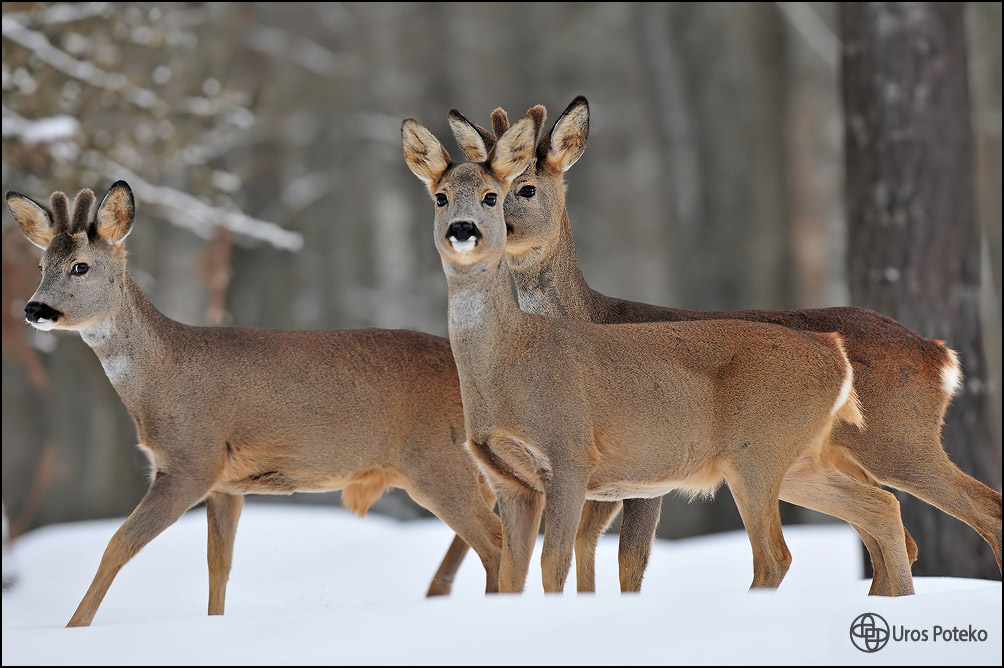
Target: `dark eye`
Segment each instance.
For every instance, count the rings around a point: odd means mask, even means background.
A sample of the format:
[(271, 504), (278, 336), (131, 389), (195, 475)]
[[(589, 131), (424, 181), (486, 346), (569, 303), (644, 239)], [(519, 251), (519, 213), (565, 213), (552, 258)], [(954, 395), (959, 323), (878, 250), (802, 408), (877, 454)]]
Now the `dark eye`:
[(80, 262), (73, 265), (70, 270), (70, 274), (79, 276), (88, 273), (89, 267), (86, 263)]
[(448, 199), (446, 195), (441, 193), (436, 193), (436, 203), (438, 207), (445, 207), (448, 203)]
[(522, 197), (529, 198), (534, 197), (536, 190), (534, 186), (530, 185), (525, 185), (519, 190), (518, 195)]
[(40, 265), (39, 264), (38, 269), (41, 274), (43, 272), (43, 268), (42, 265)]
[(495, 206), (497, 201), (497, 195), (494, 193), (487, 193), (483, 199), (483, 203), (488, 206)]

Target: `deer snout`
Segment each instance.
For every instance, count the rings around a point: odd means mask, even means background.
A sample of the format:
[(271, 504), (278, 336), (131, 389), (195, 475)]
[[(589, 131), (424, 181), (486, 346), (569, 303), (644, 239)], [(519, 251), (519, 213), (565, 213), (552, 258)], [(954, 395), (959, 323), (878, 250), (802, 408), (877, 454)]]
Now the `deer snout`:
[(46, 304), (37, 301), (33, 301), (26, 304), (25, 309), (25, 318), (28, 323), (34, 326), (54, 325), (57, 320), (61, 317), (62, 313)]
[(479, 239), (483, 236), (474, 223), (469, 221), (457, 221), (452, 223), (447, 230), (446, 237), (453, 249), (459, 252), (466, 252), (474, 249)]

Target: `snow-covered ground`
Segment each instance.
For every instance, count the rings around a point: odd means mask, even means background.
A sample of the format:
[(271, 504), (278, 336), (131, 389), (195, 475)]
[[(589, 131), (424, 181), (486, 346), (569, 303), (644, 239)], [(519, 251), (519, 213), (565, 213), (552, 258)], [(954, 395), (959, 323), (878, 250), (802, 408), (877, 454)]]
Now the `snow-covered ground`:
[[(468, 555), (449, 598), (424, 599), (426, 587), (453, 535), (436, 519), (402, 523), (374, 515), (360, 520), (341, 509), (247, 503), (239, 526), (225, 617), (206, 617), (208, 578), (205, 558), (206, 524), (201, 507), (192, 511), (154, 541), (120, 572), (90, 628), (63, 629), (90, 581), (105, 545), (121, 521), (102, 521), (45, 527), (20, 538), (13, 547), (18, 583), (2, 597), (2, 665), (93, 664), (408, 664), (412, 665), (523, 664), (541, 665), (644, 664), (1002, 664), (1002, 590), (1000, 582), (944, 578), (916, 578), (917, 596), (897, 599), (869, 598), (861, 575), (858, 538), (844, 525), (787, 527), (785, 535), (794, 558), (792, 567), (779, 591), (748, 593), (752, 556), (744, 533), (656, 543), (641, 595), (618, 594), (615, 536), (604, 536), (597, 555), (597, 595), (574, 594), (574, 565), (565, 595), (545, 596), (540, 590), (539, 543), (524, 596), (483, 596), (484, 572), (474, 553)], [(851, 621), (864, 612), (879, 613), (891, 627), (927, 631), (928, 641), (892, 641), (873, 655), (858, 651), (850, 641)], [(935, 627), (986, 630), (987, 641), (965, 642), (932, 638)]]

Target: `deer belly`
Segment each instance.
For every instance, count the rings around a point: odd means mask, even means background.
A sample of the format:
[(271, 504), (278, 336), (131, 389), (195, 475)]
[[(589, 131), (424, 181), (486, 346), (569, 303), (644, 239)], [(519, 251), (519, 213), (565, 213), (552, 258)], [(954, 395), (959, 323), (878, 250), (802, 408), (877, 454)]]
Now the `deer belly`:
[(685, 474), (651, 480), (624, 478), (626, 479), (597, 479), (597, 475), (588, 483), (586, 498), (591, 500), (606, 501), (620, 500), (626, 498), (655, 498), (673, 491), (678, 491), (691, 498), (712, 496), (724, 479), (724, 474), (721, 460), (714, 456)]
[(226, 461), (218, 483), (214, 487), (215, 491), (233, 494), (291, 494), (297, 492), (323, 492), (341, 489), (351, 482), (352, 471), (327, 470), (296, 457), (296, 451), (279, 448), (266, 448), (255, 444), (243, 443), (233, 440), (226, 443)]

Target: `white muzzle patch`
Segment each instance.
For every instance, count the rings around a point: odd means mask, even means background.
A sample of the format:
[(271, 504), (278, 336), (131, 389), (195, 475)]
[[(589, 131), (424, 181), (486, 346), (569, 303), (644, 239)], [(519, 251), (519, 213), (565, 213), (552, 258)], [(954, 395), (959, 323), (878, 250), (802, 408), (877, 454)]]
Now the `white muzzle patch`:
[(56, 328), (57, 324), (57, 321), (43, 318), (40, 318), (34, 322), (25, 318), (26, 322), (36, 329), (43, 331), (50, 331)]
[(463, 241), (458, 241), (455, 236), (450, 236), (448, 239), (453, 249), (458, 252), (468, 252), (474, 249), (478, 240), (473, 236)]

